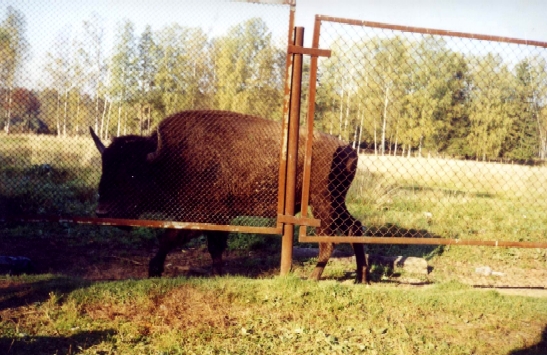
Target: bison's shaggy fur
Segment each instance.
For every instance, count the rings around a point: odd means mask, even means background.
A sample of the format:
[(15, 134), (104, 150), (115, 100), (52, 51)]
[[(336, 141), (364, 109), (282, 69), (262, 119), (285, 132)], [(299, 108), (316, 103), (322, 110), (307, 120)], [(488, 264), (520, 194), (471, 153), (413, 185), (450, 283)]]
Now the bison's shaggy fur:
[[(99, 200), (96, 215), (115, 218), (137, 218), (147, 213), (158, 218), (165, 218), (188, 222), (228, 224), (239, 216), (257, 216), (276, 219), (278, 206), (279, 149), (281, 145), (282, 127), (280, 123), (252, 116), (227, 111), (184, 111), (164, 119), (153, 134), (147, 137), (125, 136), (116, 138), (106, 148), (91, 129), (91, 134), (102, 156), (102, 175), (99, 186)], [(357, 156), (355, 150), (334, 137), (316, 132), (314, 136), (309, 203), (314, 217), (321, 220), (320, 235), (331, 235), (337, 232), (358, 237), (363, 234), (361, 223), (348, 212), (345, 202), (347, 192), (356, 172)], [(150, 276), (161, 276), (166, 255), (175, 244), (205, 233), (213, 260), (213, 272), (221, 273), (222, 256), (228, 233), (215, 231), (168, 230), (160, 240), (160, 250), (150, 263)], [(318, 280), (333, 250), (333, 243), (322, 243), (320, 247), (319, 259), (311, 278)], [(353, 244), (357, 262), (357, 282), (367, 281), (367, 267), (362, 244)], [(303, 157), (304, 147), (301, 139), (298, 161), (297, 197), (301, 196)], [(296, 212), (301, 207), (297, 203)]]

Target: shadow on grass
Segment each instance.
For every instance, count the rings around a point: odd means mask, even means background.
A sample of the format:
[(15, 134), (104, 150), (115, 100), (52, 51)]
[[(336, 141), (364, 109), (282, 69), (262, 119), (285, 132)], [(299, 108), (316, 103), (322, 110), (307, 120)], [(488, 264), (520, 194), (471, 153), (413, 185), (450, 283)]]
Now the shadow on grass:
[(107, 330), (103, 331), (94, 331), (80, 332), (67, 337), (59, 336), (19, 336), (15, 338), (0, 336), (0, 353), (12, 355), (45, 354), (76, 354), (81, 352), (110, 338), (115, 334), (115, 330)]
[(9, 308), (14, 308), (39, 302), (44, 302), (49, 298), (51, 293), (61, 293), (65, 294), (77, 289), (86, 287), (92, 284), (88, 281), (74, 278), (59, 276), (53, 276), (50, 278), (30, 282), (25, 280), (18, 281), (18, 278), (4, 280), (0, 279), (0, 287), (3, 282), (6, 286), (1, 287), (0, 300), (0, 311)]
[(398, 188), (402, 190), (413, 191), (431, 191), (435, 192), (440, 191), (447, 196), (453, 197), (460, 196), (464, 196), (484, 198), (493, 198), (497, 195), (491, 193), (485, 192), (472, 192), (454, 189), (434, 187), (430, 187), (417, 185), (411, 185), (407, 186), (401, 186)]
[[(435, 256), (441, 255), (444, 251), (444, 245), (406, 244), (367, 244), (368, 252), (372, 254), (379, 254), (387, 256), (420, 257), (429, 260)], [(378, 227), (374, 226), (368, 227), (364, 236), (373, 237), (382, 237), (389, 241), (389, 238), (412, 238), (416, 239), (429, 238), (443, 238), (442, 236), (432, 233), (425, 229), (409, 229), (401, 227), (395, 224), (388, 224)]]
[(547, 325), (543, 330), (541, 340), (537, 343), (528, 347), (521, 349), (514, 350), (507, 354), (508, 355), (543, 355), (547, 354)]

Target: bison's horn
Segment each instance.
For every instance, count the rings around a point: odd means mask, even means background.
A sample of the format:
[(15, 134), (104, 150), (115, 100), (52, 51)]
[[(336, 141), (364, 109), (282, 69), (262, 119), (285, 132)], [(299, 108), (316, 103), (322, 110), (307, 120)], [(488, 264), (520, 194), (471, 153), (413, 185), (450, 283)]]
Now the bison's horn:
[(156, 151), (153, 152), (148, 154), (147, 157), (147, 161), (149, 162), (153, 162), (159, 155), (161, 151), (162, 145), (161, 137), (159, 129), (159, 126), (156, 133), (157, 139), (157, 146)]
[(90, 132), (90, 133), (97, 148), (102, 155), (105, 149), (105, 146), (101, 141), (99, 137), (95, 134), (94, 130), (90, 127), (89, 126)]

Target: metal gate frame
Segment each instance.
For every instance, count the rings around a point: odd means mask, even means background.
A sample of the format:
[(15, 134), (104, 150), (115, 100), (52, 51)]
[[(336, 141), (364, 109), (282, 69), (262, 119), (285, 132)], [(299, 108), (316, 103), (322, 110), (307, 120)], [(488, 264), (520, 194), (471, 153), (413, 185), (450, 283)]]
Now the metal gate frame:
[[(299, 242), (310, 243), (355, 243), (378, 244), (447, 245), (468, 245), (502, 247), (533, 248), (547, 249), (547, 242), (521, 242), (490, 240), (464, 240), (452, 238), (420, 238), (398, 237), (391, 236), (379, 237), (325, 236), (308, 236), (306, 225), (302, 224), (299, 230)], [(348, 19), (319, 15), (315, 15), (312, 50), (319, 50), (320, 31), (322, 22), (333, 22), (350, 25), (377, 28), (432, 35), (441, 35), (517, 44), (532, 45), (547, 48), (547, 42), (529, 41), (520, 39), (467, 33), (433, 29), (403, 26), (374, 22)], [(308, 218), (309, 194), (312, 151), (311, 147), (313, 132), (318, 61), (317, 55), (312, 55), (310, 66), (310, 75), (307, 118), (307, 132), (302, 199), (302, 207), (301, 214), (302, 218)]]
[[(292, 155), (297, 151), (298, 139), (297, 135), (290, 138), (288, 132), (291, 116), (289, 112), (291, 85), (291, 72), (295, 55), (288, 50), (286, 56), (286, 64), (283, 115), (283, 125), (280, 150), (280, 161), (278, 188), (278, 211), (275, 227), (263, 227), (236, 225), (223, 225), (208, 223), (131, 219), (63, 216), (59, 215), (11, 215), (4, 218), (0, 216), (0, 222), (7, 221), (37, 223), (41, 222), (58, 223), (71, 223), (87, 225), (114, 226), (145, 227), (154, 228), (175, 229), (205, 230), (262, 234), (283, 234), (284, 225), (288, 223), (294, 226), (295, 220), (292, 216), (294, 212), (287, 214), (284, 209), (289, 205), (284, 202), (290, 198), (294, 207), (294, 182), (292, 183), (293, 189), (292, 196), (286, 193), (287, 189), (287, 182), (293, 174), (296, 178), (296, 166), (291, 169), (287, 167)], [(293, 31), (294, 25), (294, 17), (296, 6), (296, 0), (250, 0), (249, 2), (279, 3), (289, 5), (288, 48), (293, 45), (294, 37)], [(300, 117), (295, 117), (297, 122)], [(304, 220), (298, 223), (306, 223)], [(292, 239), (291, 241), (291, 253), (292, 251)]]

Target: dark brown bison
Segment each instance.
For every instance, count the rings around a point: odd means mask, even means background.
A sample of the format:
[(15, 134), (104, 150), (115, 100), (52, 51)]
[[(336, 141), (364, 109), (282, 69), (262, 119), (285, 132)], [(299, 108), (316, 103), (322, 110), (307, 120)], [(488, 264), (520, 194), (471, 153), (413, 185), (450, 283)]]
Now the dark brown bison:
[[(138, 218), (147, 214), (147, 218), (166, 219), (188, 222), (229, 224), (237, 218), (260, 216), (275, 221), (278, 205), (279, 149), (281, 145), (282, 127), (280, 123), (252, 116), (227, 111), (184, 111), (164, 119), (152, 135), (145, 137), (129, 135), (116, 138), (106, 148), (90, 127), (91, 134), (102, 157), (102, 174), (99, 185), (99, 198), (96, 213), (99, 217), (122, 218)], [(310, 192), (310, 204), (314, 218), (321, 219), (318, 235), (331, 235), (337, 232), (347, 235), (363, 236), (362, 224), (348, 212), (345, 202), (347, 192), (356, 172), (357, 156), (355, 150), (334, 137), (316, 132), (314, 136)], [(161, 276), (167, 253), (177, 244), (203, 234), (207, 237), (209, 251), (213, 260), (213, 273), (222, 273), (222, 254), (226, 246), (228, 232), (212, 231), (178, 230), (170, 229), (161, 237), (159, 251), (149, 263), (149, 276)], [(321, 243), (317, 265), (310, 278), (318, 281), (333, 251), (333, 243)], [(367, 281), (367, 265), (362, 244), (353, 244), (357, 263), (357, 282)], [(297, 199), (301, 196), (303, 158), (304, 147), (301, 141), (298, 156)]]

